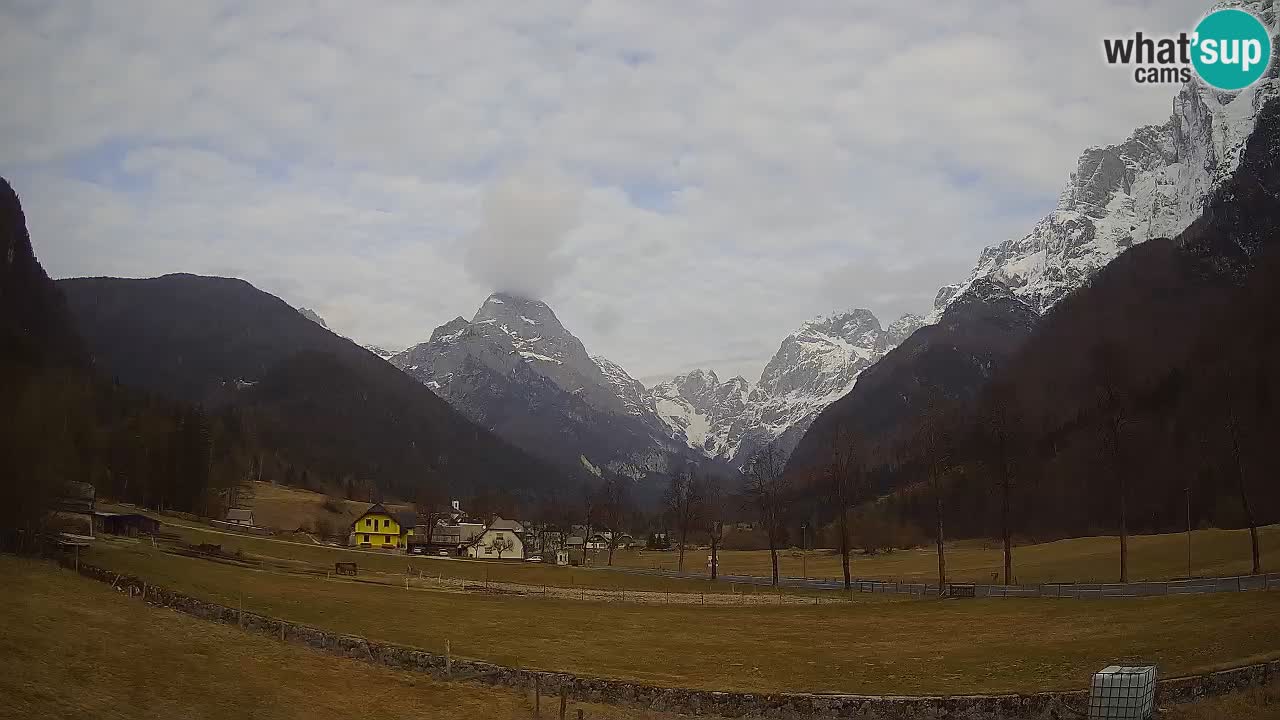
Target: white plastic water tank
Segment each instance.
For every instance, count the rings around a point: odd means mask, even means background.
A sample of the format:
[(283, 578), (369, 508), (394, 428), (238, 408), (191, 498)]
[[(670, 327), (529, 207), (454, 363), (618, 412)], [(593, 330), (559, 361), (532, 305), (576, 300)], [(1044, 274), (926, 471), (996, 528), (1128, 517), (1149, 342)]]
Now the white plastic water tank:
[(1128, 666), (1112, 665), (1093, 675), (1091, 683), (1088, 720), (1146, 720), (1152, 716), (1156, 681), (1156, 666)]

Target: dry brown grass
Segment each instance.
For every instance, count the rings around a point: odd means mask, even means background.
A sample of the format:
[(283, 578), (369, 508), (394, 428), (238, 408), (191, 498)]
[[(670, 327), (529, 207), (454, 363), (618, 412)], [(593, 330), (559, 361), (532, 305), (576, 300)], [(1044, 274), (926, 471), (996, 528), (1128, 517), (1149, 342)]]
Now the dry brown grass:
[[(275, 485), (263, 482), (253, 482), (252, 486), (253, 498), (246, 504), (254, 510), (255, 525), (285, 532), (304, 531), (309, 532), (315, 528), (317, 521), (327, 522), (345, 538), (352, 523), (369, 507), (370, 503), (357, 502), (334, 498), (332, 502), (340, 511), (334, 512), (324, 506), (330, 499), (324, 495), (304, 490)], [(411, 509), (408, 505), (393, 503), (383, 503), (392, 512)]]
[[(1102, 536), (1070, 539), (1013, 548), (1015, 582), (1032, 584), (1044, 582), (1117, 582), (1119, 571), (1118, 538)], [(1206, 529), (1192, 532), (1192, 574), (1200, 576), (1247, 574), (1250, 570), (1250, 544), (1247, 530)], [(1187, 542), (1185, 534), (1130, 536), (1130, 571), (1132, 580), (1164, 580), (1187, 575)], [(931, 548), (874, 555), (854, 554), (851, 559), (851, 572), (856, 578), (936, 582), (937, 556)], [(994, 573), (1002, 573), (1003, 557), (998, 541), (967, 540), (950, 544), (947, 551), (948, 576), (951, 580), (963, 582), (990, 582)], [(839, 555), (829, 550), (810, 550), (803, 560), (787, 550), (779, 553), (780, 573), (794, 577), (843, 578)], [(768, 551), (725, 551), (720, 554), (721, 573), (766, 576), (772, 571)], [(677, 557), (675, 552), (628, 551), (615, 554), (615, 564), (646, 568), (676, 569)], [(1280, 525), (1261, 528), (1263, 567), (1274, 570), (1280, 567)], [(706, 573), (706, 550), (686, 552), (685, 572)]]
[(1273, 685), (1266, 688), (1257, 688), (1216, 698), (1208, 699), (1192, 704), (1174, 706), (1163, 710), (1160, 716), (1161, 720), (1280, 720), (1280, 686)]
[(1280, 655), (1280, 593), (1256, 592), (1218, 595), (1096, 600), (935, 600), (807, 606), (706, 607), (585, 603), (569, 600), (463, 594), (275, 574), (169, 555), (148, 546), (99, 544), (90, 555), (93, 561), (187, 593), (234, 605), (243, 597), (247, 609), (288, 620), (437, 651), (449, 640), (455, 653), (508, 665), (629, 679), (659, 685), (756, 692), (777, 690), (925, 694), (1082, 688), (1091, 672), (1115, 661), (1154, 661), (1165, 676), (1218, 669)]
[[(46, 563), (0, 556), (0, 570), (10, 583), (0, 602), (0, 718), (35, 718), (223, 718), (275, 720), (349, 716), (372, 704), (386, 719), (531, 718), (531, 698), (527, 693), (472, 684), (439, 682), (421, 674), (396, 671), (277, 642), (174, 612), (154, 608)], [(660, 720), (677, 716), (571, 702), (570, 717), (580, 706), (591, 720)], [(555, 700), (543, 698), (543, 717), (550, 717), (547, 705)]]

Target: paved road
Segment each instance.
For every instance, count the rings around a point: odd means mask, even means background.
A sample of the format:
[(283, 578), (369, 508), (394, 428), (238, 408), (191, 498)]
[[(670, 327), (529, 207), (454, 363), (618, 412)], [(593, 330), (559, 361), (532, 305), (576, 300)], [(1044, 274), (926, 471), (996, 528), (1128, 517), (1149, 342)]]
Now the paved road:
[[(1260, 575), (1201, 578), (1163, 582), (1101, 583), (1049, 583), (1034, 585), (996, 585), (980, 583), (950, 583), (951, 594), (968, 594), (971, 588), (973, 597), (1023, 597), (1078, 598), (1140, 597), (1188, 594), (1202, 594), (1236, 592), (1255, 590), (1280, 590), (1280, 572)], [(890, 593), (918, 595), (938, 595), (938, 584), (893, 582), (874, 580), (853, 580), (853, 590), (860, 592)], [(782, 587), (803, 589), (844, 590), (843, 581), (794, 577), (782, 577), (779, 582)], [(707, 580), (707, 576), (665, 570), (615, 567), (595, 568), (615, 572)], [(719, 581), (752, 586), (770, 586), (772, 578), (763, 576), (720, 574)]]

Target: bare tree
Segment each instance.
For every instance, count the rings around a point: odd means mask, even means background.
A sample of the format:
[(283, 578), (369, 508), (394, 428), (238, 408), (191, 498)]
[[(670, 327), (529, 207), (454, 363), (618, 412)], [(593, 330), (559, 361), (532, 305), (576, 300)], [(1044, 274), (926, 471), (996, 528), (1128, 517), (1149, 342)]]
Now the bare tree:
[(686, 546), (690, 529), (696, 520), (699, 507), (694, 470), (683, 468), (672, 474), (669, 487), (665, 497), (667, 510), (679, 538), (678, 557), (678, 572), (683, 573)]
[(628, 489), (625, 479), (618, 476), (613, 476), (605, 481), (602, 490), (602, 508), (609, 531), (607, 538), (608, 554), (608, 565), (612, 566), (615, 553), (630, 506)]
[(588, 565), (588, 546), (591, 535), (592, 523), (595, 512), (595, 490), (589, 482), (584, 482), (582, 490), (584, 516), (584, 524), (582, 556), (582, 566)]
[(1118, 345), (1111, 342), (1102, 342), (1094, 347), (1092, 354), (1093, 381), (1097, 398), (1097, 408), (1102, 420), (1101, 430), (1103, 447), (1118, 491), (1120, 547), (1120, 583), (1129, 583), (1128, 562), (1128, 531), (1127, 527), (1128, 473), (1123, 443), (1125, 426), (1129, 423), (1129, 398), (1130, 376), (1127, 362)]
[(978, 444), (983, 463), (992, 475), (1000, 497), (1001, 533), (1004, 561), (1004, 585), (1012, 584), (1011, 498), (1023, 432), (1023, 419), (1017, 400), (1015, 387), (1010, 382), (997, 380), (986, 388), (979, 403), (978, 422)]
[(1231, 458), (1230, 472), (1235, 479), (1245, 521), (1250, 531), (1252, 574), (1256, 575), (1262, 572), (1257, 522), (1251, 508), (1246, 482), (1245, 436), (1247, 432), (1246, 427), (1258, 427), (1257, 418), (1250, 418), (1251, 422), (1246, 422), (1242, 416), (1250, 410), (1263, 414), (1270, 403), (1264, 376), (1259, 372), (1257, 378), (1257, 387), (1254, 392), (1255, 408), (1246, 408), (1244, 403), (1239, 400), (1241, 394), (1235, 386), (1235, 378), (1232, 368), (1228, 367), (1223, 372), (1223, 378), (1219, 384), (1222, 394), (1221, 399)]
[(938, 573), (939, 595), (945, 594), (946, 574), (943, 496), (944, 486), (954, 466), (954, 416), (951, 407), (937, 396), (930, 398), (912, 439), (915, 451), (924, 463), (927, 482), (934, 502), (935, 540), (938, 559)]
[(430, 544), (440, 517), (446, 513), (444, 506), (444, 495), (433, 472), (429, 472), (416, 489), (414, 507), (417, 518), (425, 522), (426, 537), (421, 540), (422, 544)]
[(725, 508), (725, 495), (719, 478), (711, 473), (706, 473), (697, 478), (695, 493), (698, 505), (696, 516), (699, 520), (704, 531), (708, 533), (711, 553), (710, 576), (713, 581), (718, 577), (718, 552), (723, 539)]
[(851, 589), (850, 554), (850, 537), (849, 518), (853, 505), (864, 491), (866, 459), (861, 441), (847, 426), (842, 425), (832, 434), (829, 463), (826, 473), (827, 499), (837, 514), (838, 544), (841, 555), (845, 590)]
[(512, 550), (514, 546), (513, 540), (504, 535), (498, 535), (495, 539), (490, 542), (490, 550), (496, 553), (500, 560), (504, 552)]
[(775, 587), (779, 585), (778, 547), (785, 531), (787, 504), (790, 499), (790, 482), (784, 471), (784, 461), (781, 454), (773, 445), (769, 445), (749, 461), (747, 468), (746, 497), (757, 513), (768, 539), (772, 565), (772, 583)]

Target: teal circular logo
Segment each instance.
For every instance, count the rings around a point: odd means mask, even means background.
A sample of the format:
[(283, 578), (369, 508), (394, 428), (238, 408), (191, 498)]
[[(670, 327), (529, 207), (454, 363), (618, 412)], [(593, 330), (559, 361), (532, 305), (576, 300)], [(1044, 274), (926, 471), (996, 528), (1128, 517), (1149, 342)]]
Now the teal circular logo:
[(1271, 62), (1272, 44), (1268, 30), (1260, 20), (1248, 12), (1237, 9), (1222, 9), (1205, 16), (1196, 27), (1192, 62), (1201, 79), (1214, 88), (1231, 91), (1245, 88), (1259, 80), (1266, 72)]

